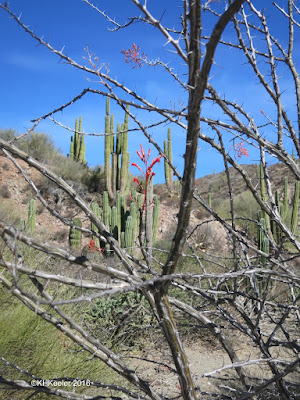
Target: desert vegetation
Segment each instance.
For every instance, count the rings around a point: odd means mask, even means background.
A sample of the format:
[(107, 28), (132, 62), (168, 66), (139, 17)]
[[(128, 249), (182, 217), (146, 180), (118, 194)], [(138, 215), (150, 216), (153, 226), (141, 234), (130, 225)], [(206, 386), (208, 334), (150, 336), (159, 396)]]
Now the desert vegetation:
[[(152, 28), (167, 41), (166, 47), (172, 50), (171, 62), (150, 58), (135, 42), (123, 52), (125, 68), (162, 68), (174, 86), (181, 87), (183, 100), (169, 107), (144, 97), (138, 88), (127, 86), (125, 75), (117, 80), (105, 65), (98, 66), (99, 57), (86, 50), (85, 63), (80, 63), (36, 34), (7, 2), (0, 2), (0, 8), (34, 40), (72, 68), (89, 76), (90, 86), (35, 120), (27, 131), (1, 130), (0, 135), (1, 158), (0, 213), (0, 390), (3, 399), (150, 399), (154, 400), (181, 399), (275, 399), (294, 400), (300, 397), (300, 337), (299, 215), (300, 91), (295, 47), (299, 34), (299, 8), (294, 0), (263, 4), (250, 0), (214, 1), (188, 0), (178, 3), (178, 18), (170, 26), (152, 12), (152, 1), (131, 0), (137, 12), (123, 24), (87, 0), (83, 2), (115, 31), (133, 29), (136, 21)], [(252, 107), (234, 100), (213, 77), (214, 60), (220, 46), (238, 53), (269, 103), (257, 101)], [(98, 135), (104, 137), (104, 165), (90, 169), (85, 137), (96, 133), (84, 132), (80, 116), (73, 129), (60, 123), (57, 116), (89, 93), (98, 94), (105, 105), (103, 129)], [(70, 152), (64, 157), (46, 133), (36, 133), (40, 122), (49, 118), (70, 133)], [(197, 179), (196, 167), (200, 160), (202, 143), (223, 161), (223, 171)], [(172, 145), (174, 128), (181, 128), (184, 165), (182, 174), (177, 170)], [(148, 139), (149, 148), (141, 145), (136, 149), (139, 162), (132, 162), (128, 148), (129, 134), (137, 131)], [(154, 185), (154, 175), (160, 163), (164, 166), (166, 184)], [(285, 33), (277, 33), (270, 13), (283, 22)], [(237, 78), (224, 59), (226, 78), (233, 84)], [(112, 107), (121, 108), (124, 122), (115, 123)], [(258, 156), (255, 164), (243, 165), (251, 150)], [(166, 133), (158, 139), (151, 133), (155, 125)], [(284, 105), (286, 81), (290, 92), (289, 107)], [(129, 173), (130, 163), (136, 171), (135, 177)]]

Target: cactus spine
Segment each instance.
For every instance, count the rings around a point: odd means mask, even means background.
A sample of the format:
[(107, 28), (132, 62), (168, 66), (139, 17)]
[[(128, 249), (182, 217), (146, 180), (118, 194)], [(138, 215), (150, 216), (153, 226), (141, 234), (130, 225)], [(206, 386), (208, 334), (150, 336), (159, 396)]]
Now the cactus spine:
[[(81, 245), (81, 238), (82, 234), (81, 231), (75, 228), (70, 228), (69, 239), (70, 247), (73, 249), (80, 249)], [(81, 228), (82, 227), (82, 223), (80, 219), (79, 218), (75, 218), (73, 221), (73, 225)]]
[(35, 232), (36, 216), (36, 201), (35, 199), (31, 199), (29, 203), (28, 212), (27, 230), (31, 233), (33, 233)]
[[(168, 188), (171, 189), (173, 188), (173, 171), (167, 162), (165, 158), (164, 160), (165, 176), (166, 183)], [(164, 143), (164, 152), (167, 157), (171, 163), (173, 158), (172, 155), (172, 149), (171, 132), (171, 128), (168, 128), (168, 140), (165, 140)]]
[[(125, 119), (122, 125), (118, 124), (116, 138), (114, 141), (114, 134), (115, 130), (114, 125), (114, 116), (110, 114), (110, 100), (107, 96), (106, 103), (105, 130), (106, 135), (105, 138), (105, 167), (106, 187), (110, 199), (115, 199), (118, 189), (122, 195), (126, 192), (128, 177), (129, 166), (128, 139), (128, 124), (129, 120), (128, 113), (125, 113)], [(126, 108), (129, 111), (128, 105)]]
[(86, 164), (85, 153), (85, 145), (84, 136), (82, 133), (82, 117), (79, 118), (79, 122), (78, 124), (78, 119), (76, 117), (75, 125), (75, 129), (74, 138), (73, 136), (71, 137), (70, 154), (70, 158), (84, 165)]

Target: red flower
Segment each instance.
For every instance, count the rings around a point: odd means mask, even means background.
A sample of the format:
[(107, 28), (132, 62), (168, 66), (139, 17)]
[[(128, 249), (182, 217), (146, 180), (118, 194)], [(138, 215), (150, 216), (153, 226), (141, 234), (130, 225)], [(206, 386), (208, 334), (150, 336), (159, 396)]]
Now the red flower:
[(140, 171), (141, 172), (143, 173), (142, 169), (135, 163), (132, 163), (132, 167), (133, 166), (137, 167)]
[(136, 152), (141, 160), (144, 164), (145, 168), (145, 173), (140, 166), (135, 163), (132, 163), (132, 166), (135, 166), (144, 175), (145, 179), (145, 188), (143, 188), (140, 182), (137, 178), (133, 178), (133, 182), (136, 182), (141, 190), (145, 193), (143, 205), (138, 205), (144, 210), (152, 203), (153, 199), (149, 200), (147, 197), (149, 190), (149, 185), (151, 180), (155, 174), (152, 170), (155, 164), (160, 162), (160, 160), (162, 156), (161, 155), (153, 159), (149, 167), (148, 165), (148, 161), (151, 153), (151, 149), (149, 148), (147, 156), (146, 155), (142, 145), (140, 145), (141, 150)]
[(92, 239), (91, 239), (89, 244), (88, 247), (89, 250), (87, 251), (90, 253), (95, 253), (95, 251), (99, 251), (99, 247), (97, 247), (94, 240)]
[(140, 47), (134, 44), (133, 42), (133, 47), (126, 50), (122, 49), (122, 54), (124, 54), (126, 63), (132, 63), (132, 68), (138, 68), (143, 66), (143, 62), (145, 62), (147, 57), (148, 56), (144, 53), (140, 54)]
[(151, 171), (153, 167), (156, 163), (160, 163), (160, 158), (161, 160), (162, 155), (158, 156), (157, 158), (153, 159), (153, 160), (149, 168)]
[(249, 157), (249, 155), (247, 149), (243, 147), (244, 143), (244, 141), (242, 141), (234, 145), (235, 157), (236, 158), (242, 158), (240, 157), (245, 156)]

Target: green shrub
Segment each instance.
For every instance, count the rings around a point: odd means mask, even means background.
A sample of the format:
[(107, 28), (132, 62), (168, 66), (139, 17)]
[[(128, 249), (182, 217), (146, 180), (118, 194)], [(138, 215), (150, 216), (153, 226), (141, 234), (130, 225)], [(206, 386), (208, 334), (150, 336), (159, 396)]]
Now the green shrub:
[(17, 211), (14, 207), (11, 206), (10, 201), (4, 199), (0, 197), (0, 220), (7, 223), (18, 224), (20, 220)]
[[(238, 219), (241, 217), (247, 219), (253, 220), (257, 221), (257, 214), (260, 208), (258, 204), (249, 190), (248, 190), (234, 197), (234, 206), (236, 221), (237, 225), (252, 235), (256, 236), (257, 228), (256, 223), (246, 220)], [(216, 205), (216, 210), (220, 216), (224, 219), (231, 219), (230, 204), (229, 200), (225, 200)]]
[[(61, 154), (59, 150), (56, 147), (51, 137), (45, 133), (41, 133), (33, 132), (28, 135), (18, 140), (13, 143), (18, 148), (37, 160), (44, 163), (55, 163), (57, 156)], [(15, 131), (11, 129), (6, 130), (0, 130), (0, 137), (7, 141), (11, 141), (15, 139), (19, 134)]]
[[(258, 204), (249, 190), (248, 190), (235, 197), (235, 200), (234, 204), (237, 217), (241, 217), (248, 218), (255, 221), (257, 220), (257, 215), (260, 208)], [(257, 225), (253, 222), (245, 220), (237, 220), (237, 224), (244, 229), (246, 233), (250, 233), (253, 237), (257, 235)]]
[(14, 140), (17, 135), (15, 130), (11, 129), (3, 129), (1, 130), (0, 131), (0, 138), (6, 141), (10, 141)]
[(61, 156), (58, 163), (54, 165), (53, 170), (56, 174), (62, 178), (67, 181), (78, 182), (76, 183), (82, 182), (83, 177), (87, 172), (87, 168), (75, 161), (65, 157)]
[(20, 142), (17, 146), (24, 151), (37, 160), (44, 163), (50, 163), (54, 162), (59, 152), (50, 136), (44, 133), (34, 133), (29, 134), (26, 138), (20, 140)]
[(85, 315), (85, 319), (90, 325), (90, 327), (101, 340), (113, 346), (119, 344), (123, 341), (131, 341), (133, 337), (137, 337), (141, 329), (148, 328), (154, 317), (149, 311), (149, 305), (145, 298), (140, 293), (130, 292), (115, 294), (113, 297), (104, 297), (97, 299), (92, 303), (91, 308)]
[[(99, 376), (105, 377), (104, 381), (108, 383), (118, 382), (118, 378), (114, 372), (107, 367), (100, 361), (81, 349), (77, 344), (75, 344), (58, 330), (39, 317), (4, 289), (0, 288), (0, 305), (1, 309), (0, 322), (0, 330), (1, 334), (0, 347), (0, 352), (1, 356), (26, 370), (30, 373), (44, 379), (52, 379), (56, 377), (70, 377), (82, 379), (89, 379), (95, 381), (99, 380)], [(1, 363), (0, 367), (2, 371), (2, 375), (7, 379), (31, 379), (26, 375)], [(1, 394), (1, 399), (9, 399), (22, 400), (27, 398), (24, 391), (18, 391), (12, 395), (11, 390), (7, 391), (2, 387)], [(48, 395), (41, 395), (33, 396), (39, 399), (49, 399)], [(72, 385), (71, 387), (64, 390), (72, 390)]]
[(81, 179), (82, 183), (87, 187), (88, 191), (92, 193), (96, 192), (100, 192), (104, 191), (106, 187), (105, 180), (104, 170), (102, 166), (95, 166), (94, 168), (90, 169), (86, 169), (86, 170)]

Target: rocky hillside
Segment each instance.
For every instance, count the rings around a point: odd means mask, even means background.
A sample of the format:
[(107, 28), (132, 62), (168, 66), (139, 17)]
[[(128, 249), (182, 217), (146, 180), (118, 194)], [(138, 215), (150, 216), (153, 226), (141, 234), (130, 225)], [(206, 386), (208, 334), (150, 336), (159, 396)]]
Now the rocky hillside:
[[(31, 198), (35, 197), (32, 189), (25, 180), (21, 172), (2, 154), (0, 160), (0, 197), (1, 205), (0, 218), (5, 219), (10, 215), (10, 222), (18, 225), (21, 218), (27, 220), (28, 204)], [(23, 161), (19, 161), (20, 165), (28, 176), (35, 184), (49, 205), (66, 217), (72, 218), (80, 216), (88, 228), (89, 221), (63, 192), (47, 182), (41, 174)], [(176, 188), (172, 194), (168, 191), (165, 185), (155, 185), (155, 193), (159, 195), (161, 200), (159, 224), (158, 241), (170, 241), (175, 230), (180, 196), (180, 190)], [(36, 229), (37, 235), (62, 246), (68, 246), (68, 229), (61, 221), (56, 218), (38, 202), (37, 207)], [(219, 211), (224, 212), (223, 206), (228, 196), (227, 175), (223, 172), (206, 176), (196, 180), (197, 189), (206, 200), (210, 192), (212, 195), (212, 206)], [(226, 250), (228, 246), (226, 234), (216, 221), (215, 223), (202, 225), (193, 239), (193, 243), (203, 251), (208, 250), (214, 251), (214, 246), (217, 237), (218, 249)], [(289, 198), (292, 199), (294, 178), (288, 170), (280, 164), (270, 166), (269, 171), (272, 183), (282, 194), (283, 188), (283, 180), (285, 176), (289, 176)], [(247, 188), (240, 175), (231, 168), (232, 183), (235, 196), (247, 196)], [(208, 216), (195, 202), (191, 217), (190, 231)], [(259, 187), (259, 178), (256, 164), (244, 166), (254, 185)], [(99, 201), (99, 195), (85, 191), (80, 187), (80, 193), (88, 202)], [(83, 246), (88, 243), (89, 238), (84, 238)]]

